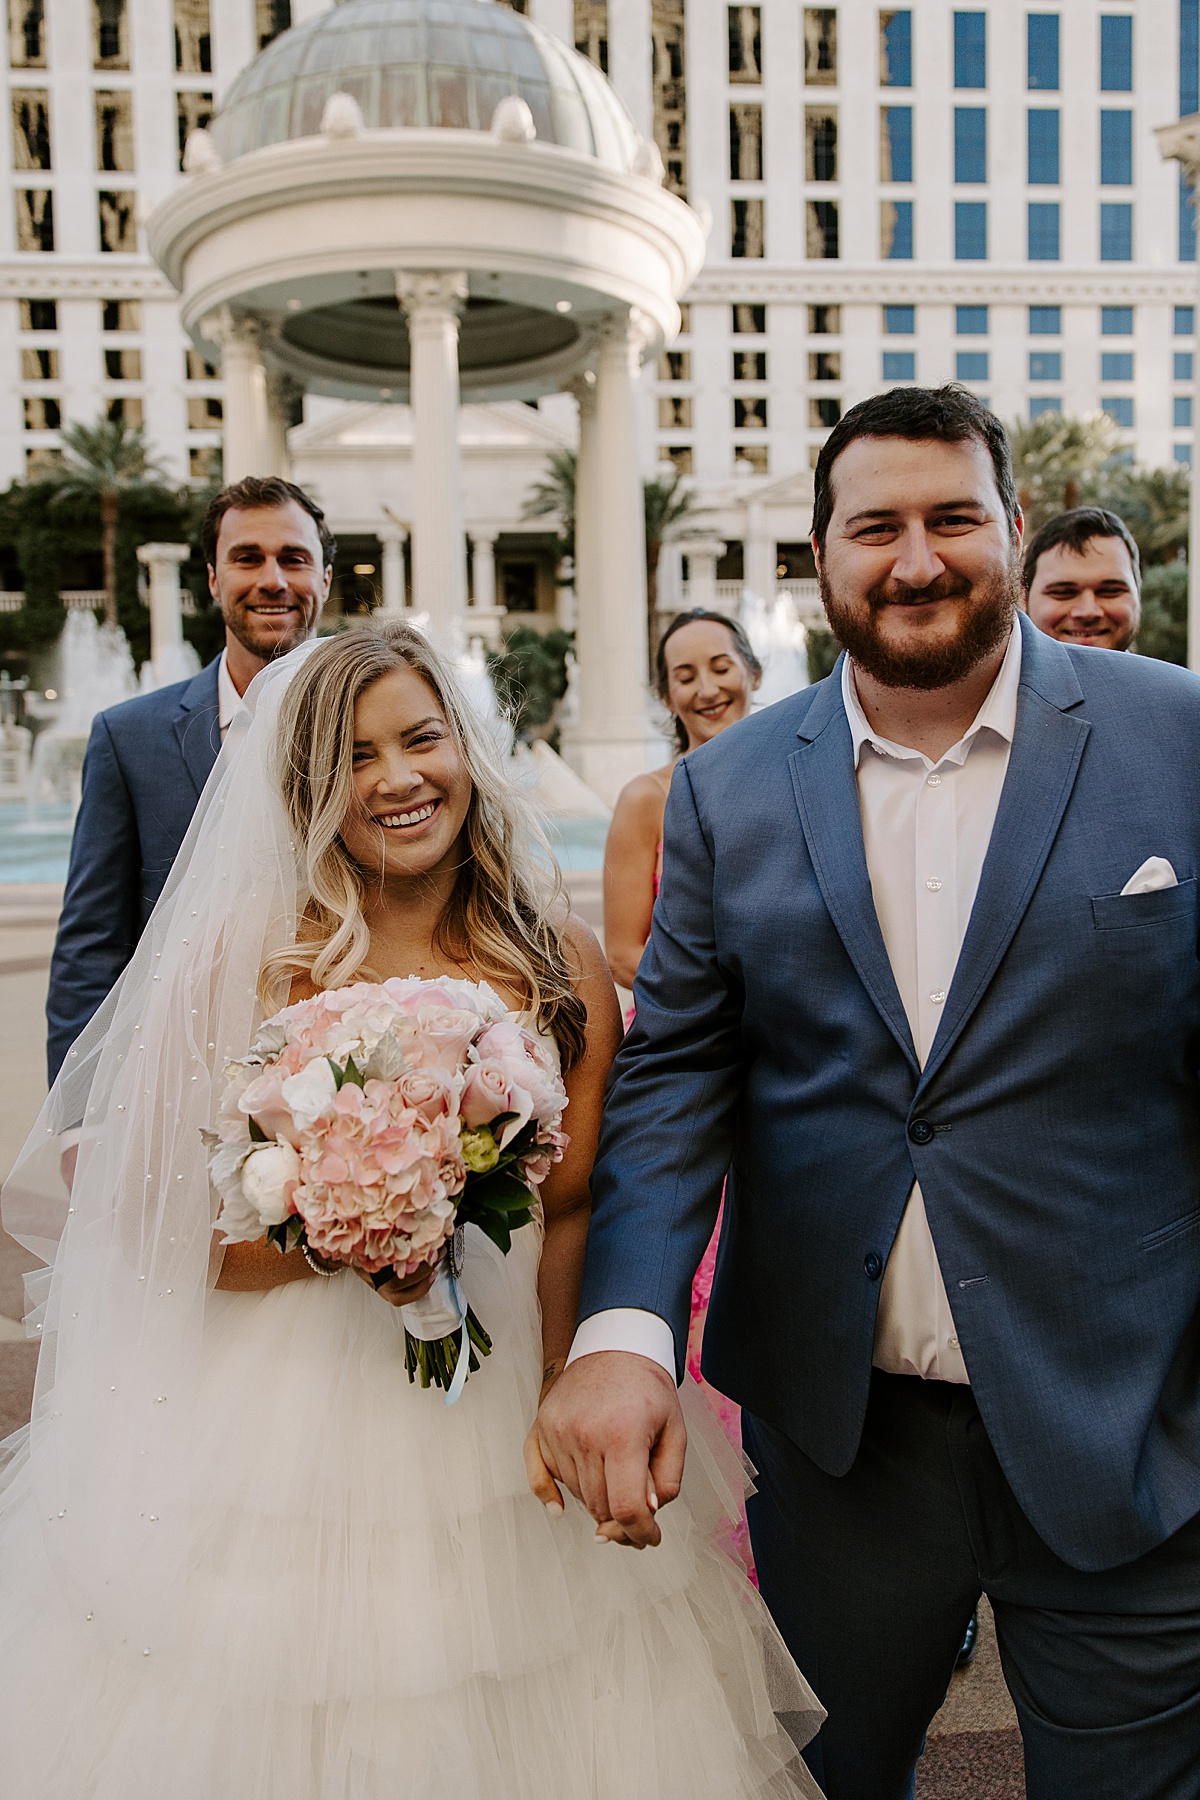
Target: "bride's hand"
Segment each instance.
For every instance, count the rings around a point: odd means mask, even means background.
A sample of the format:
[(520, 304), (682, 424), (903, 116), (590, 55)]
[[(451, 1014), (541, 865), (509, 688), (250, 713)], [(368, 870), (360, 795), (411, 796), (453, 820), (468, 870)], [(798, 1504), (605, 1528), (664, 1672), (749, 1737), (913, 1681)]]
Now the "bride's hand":
[(377, 1284), (370, 1274), (355, 1266), (353, 1272), (392, 1306), (401, 1306), (410, 1304), (423, 1298), (430, 1291), (436, 1272), (434, 1268), (424, 1267), (407, 1276), (393, 1270), (386, 1281)]

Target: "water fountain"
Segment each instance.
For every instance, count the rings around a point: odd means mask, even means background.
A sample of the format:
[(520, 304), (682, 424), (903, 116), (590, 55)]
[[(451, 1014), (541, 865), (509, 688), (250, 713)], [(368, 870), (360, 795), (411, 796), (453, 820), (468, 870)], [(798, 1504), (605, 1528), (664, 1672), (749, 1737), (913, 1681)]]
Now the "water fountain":
[(745, 588), (740, 608), (740, 617), (755, 652), (763, 666), (763, 680), (753, 700), (756, 710), (781, 700), (809, 685), (806, 629), (791, 595), (780, 591), (773, 600), (764, 599)]
[(78, 807), (83, 758), (95, 714), (138, 693), (138, 683), (128, 642), (120, 628), (99, 624), (90, 608), (70, 611), (58, 647), (60, 708), (54, 725), (40, 732), (34, 745), (29, 782), (30, 819), (36, 818), (39, 807)]

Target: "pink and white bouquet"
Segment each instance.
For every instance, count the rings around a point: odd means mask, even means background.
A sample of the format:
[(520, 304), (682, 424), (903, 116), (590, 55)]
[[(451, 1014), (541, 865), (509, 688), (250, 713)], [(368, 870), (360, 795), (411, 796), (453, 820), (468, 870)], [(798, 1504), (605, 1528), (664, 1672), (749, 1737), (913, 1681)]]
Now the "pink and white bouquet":
[(489, 1337), (458, 1291), (451, 1239), (461, 1260), (461, 1228), (473, 1223), (507, 1254), (512, 1231), (529, 1222), (537, 1189), (569, 1141), (560, 1128), (567, 1097), (555, 1062), (542, 1043), (516, 1020), (486, 983), (413, 977), (345, 986), (289, 1006), (264, 1022), (248, 1055), (226, 1065), (226, 1088), (213, 1132), (205, 1133), (211, 1178), (224, 1203), (217, 1223), (226, 1244), (268, 1238), (283, 1252), (304, 1244), (313, 1255), (350, 1264), (381, 1280), (434, 1266), (435, 1286), (423, 1300), (402, 1307), (409, 1379), (461, 1391), (464, 1351), (472, 1371), (492, 1347)]

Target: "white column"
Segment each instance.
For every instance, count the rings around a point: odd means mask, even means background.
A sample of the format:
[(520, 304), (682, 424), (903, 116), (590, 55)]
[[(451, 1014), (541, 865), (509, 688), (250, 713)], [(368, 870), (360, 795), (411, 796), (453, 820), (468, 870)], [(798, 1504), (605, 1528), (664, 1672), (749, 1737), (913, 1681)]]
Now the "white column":
[(496, 578), (495, 555), (496, 532), (477, 530), (473, 528), (470, 533), (472, 549), (472, 578), (473, 594), (472, 607), (477, 611), (494, 609), (496, 602)]
[(687, 556), (689, 572), (687, 600), (687, 607), (717, 610), (717, 564), (724, 552), (724, 540), (705, 538), (689, 539), (681, 547)]
[(266, 472), (268, 427), (265, 371), (261, 355), (259, 321), (249, 318), (235, 318), (227, 306), (202, 321), (201, 335), (220, 346), (224, 397), (224, 481), (228, 484), (251, 475), (260, 475)]
[(467, 295), (467, 280), (461, 272), (398, 273), (397, 293), (407, 318), (411, 350), (410, 402), (413, 421), (413, 582), (415, 607), (428, 615), (431, 629), (448, 649), (457, 649), (466, 607), (466, 578), (458, 428), (459, 398), (458, 343), (460, 305)]
[(381, 577), (382, 581), (382, 613), (392, 617), (404, 614), (406, 600), (405, 589), (404, 543), (408, 533), (402, 528), (390, 524), (377, 531), (382, 551)]
[(290, 479), (291, 466), (287, 435), (292, 410), (297, 399), (302, 398), (305, 389), (292, 375), (282, 370), (274, 369), (266, 371), (266, 437), (263, 473)]
[(773, 601), (776, 591), (776, 548), (767, 524), (765, 510), (759, 502), (751, 501), (747, 509), (747, 532), (744, 551), (745, 584), (752, 593), (767, 601)]
[(137, 558), (148, 570), (151, 635), (151, 657), (156, 686), (160, 687), (180, 678), (187, 672), (183, 666), (183, 642), (180, 579), (180, 568), (191, 553), (187, 544), (149, 543), (137, 547)]

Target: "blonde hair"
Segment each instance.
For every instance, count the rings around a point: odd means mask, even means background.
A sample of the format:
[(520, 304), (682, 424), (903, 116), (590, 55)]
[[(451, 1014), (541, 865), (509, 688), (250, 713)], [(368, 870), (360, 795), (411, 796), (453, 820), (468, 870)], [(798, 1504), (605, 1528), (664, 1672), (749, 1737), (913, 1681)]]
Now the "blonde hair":
[(563, 931), (566, 917), (561, 877), (543, 831), (524, 796), (512, 781), (446, 661), (421, 633), (401, 620), (352, 628), (316, 647), (294, 676), (281, 707), (276, 777), (293, 830), (310, 899), (304, 918), (304, 938), (267, 958), (260, 981), (264, 1004), (282, 975), (305, 973), (319, 989), (344, 985), (363, 972), (371, 941), (363, 909), (371, 877), (350, 856), (340, 835), (346, 818), (358, 804), (353, 783), (354, 714), (358, 699), (376, 680), (400, 668), (411, 668), (434, 692), (469, 777), (472, 790), (463, 829), (465, 855), (450, 899), (437, 926), (436, 941), (443, 953), (468, 962), (481, 976), (513, 989), (557, 1042), (565, 1068), (580, 1058), (585, 1046), (586, 1008), (575, 992)]

